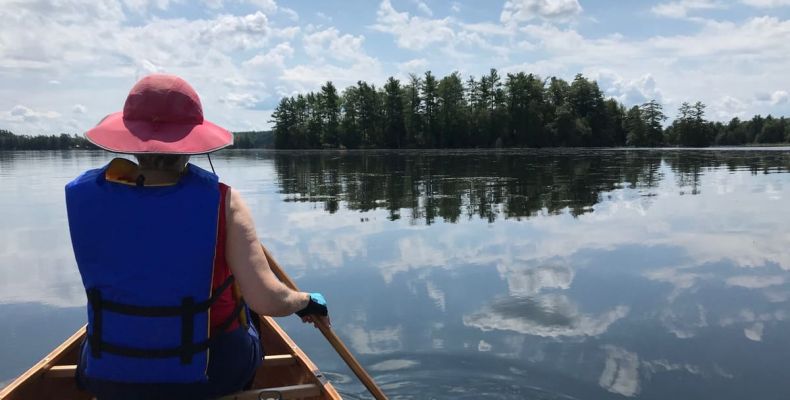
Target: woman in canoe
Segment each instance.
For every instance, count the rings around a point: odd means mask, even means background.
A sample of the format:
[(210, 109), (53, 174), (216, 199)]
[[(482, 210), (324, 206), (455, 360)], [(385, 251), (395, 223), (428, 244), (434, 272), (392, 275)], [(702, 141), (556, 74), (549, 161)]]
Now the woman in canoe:
[(66, 186), (66, 200), (72, 245), (88, 299), (88, 338), (83, 345), (77, 371), (78, 383), (100, 399), (211, 398), (245, 389), (263, 358), (256, 330), (250, 320), (254, 313), (280, 317), (296, 313), (307, 323), (327, 316), (326, 303), (321, 295), (293, 291), (280, 282), (271, 271), (259, 241), (250, 212), (238, 193), (219, 181), (216, 175), (187, 162), (190, 155), (210, 153), (232, 144), (232, 134), (204, 119), (199, 97), (188, 83), (177, 76), (156, 74), (141, 79), (128, 94), (123, 111), (107, 116), (85, 135), (91, 142), (108, 151), (135, 155), (139, 164), (118, 157), (102, 168), (87, 171)]

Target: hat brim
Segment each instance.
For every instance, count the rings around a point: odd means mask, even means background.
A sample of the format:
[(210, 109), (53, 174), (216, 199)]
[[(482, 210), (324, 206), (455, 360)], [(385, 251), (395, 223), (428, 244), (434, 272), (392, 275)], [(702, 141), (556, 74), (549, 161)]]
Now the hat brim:
[(222, 149), (233, 144), (233, 135), (225, 129), (205, 120), (200, 124), (168, 123), (156, 123), (139, 120), (124, 120), (122, 111), (107, 116), (95, 127), (85, 133), (88, 140), (99, 147), (116, 153), (137, 154), (151, 153), (156, 154), (174, 154), (191, 155), (208, 153)]

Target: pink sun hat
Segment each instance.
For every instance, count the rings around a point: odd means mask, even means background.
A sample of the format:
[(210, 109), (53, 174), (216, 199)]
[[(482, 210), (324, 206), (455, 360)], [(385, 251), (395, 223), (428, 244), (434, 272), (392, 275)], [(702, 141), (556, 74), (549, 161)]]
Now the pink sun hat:
[(122, 112), (118, 112), (108, 115), (86, 134), (87, 139), (103, 149), (118, 153), (137, 154), (143, 153), (192, 155), (209, 153), (233, 144), (233, 135), (227, 130), (204, 119), (202, 107), (198, 94), (184, 79), (174, 75), (152, 74), (143, 78), (134, 85), (127, 98)]

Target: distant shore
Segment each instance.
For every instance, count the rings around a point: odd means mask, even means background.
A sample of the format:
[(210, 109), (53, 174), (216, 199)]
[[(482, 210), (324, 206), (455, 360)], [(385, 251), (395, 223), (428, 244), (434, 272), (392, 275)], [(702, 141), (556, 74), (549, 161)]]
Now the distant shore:
[[(698, 147), (686, 146), (657, 146), (653, 147), (623, 146), (582, 147), (566, 146), (527, 147), (520, 146), (484, 147), (414, 148), (359, 147), (352, 149), (340, 147), (308, 148), (295, 148), (279, 149), (274, 146), (274, 133), (270, 131), (234, 132), (234, 145), (227, 149), (232, 150), (273, 150), (295, 152), (354, 152), (377, 151), (402, 151), (406, 152), (433, 151), (447, 151), (458, 152), (523, 150), (582, 149), (664, 150), (677, 149), (729, 149), (790, 148), (790, 143), (785, 142), (775, 143), (752, 143), (736, 145), (715, 145)], [(86, 139), (81, 135), (62, 134), (58, 135), (17, 135), (5, 130), (0, 130), (0, 151), (72, 150), (101, 150)]]

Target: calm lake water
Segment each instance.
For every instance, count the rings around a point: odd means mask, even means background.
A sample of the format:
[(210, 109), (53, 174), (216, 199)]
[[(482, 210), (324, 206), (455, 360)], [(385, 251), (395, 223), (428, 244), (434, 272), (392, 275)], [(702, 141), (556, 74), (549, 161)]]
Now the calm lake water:
[[(790, 393), (790, 151), (764, 150), (575, 150), (563, 151), (292, 153), (224, 151), (212, 158), (222, 180), (241, 191), (255, 214), (260, 238), (303, 289), (326, 294), (336, 331), (393, 399), (788, 399)], [(70, 248), (62, 186), (83, 170), (104, 164), (113, 156), (99, 152), (0, 153), (0, 383), (21, 373), (85, 322), (85, 298)], [(291, 317), (278, 320), (348, 398), (365, 398), (364, 391), (317, 331)], [(206, 157), (196, 157), (195, 163), (208, 168)]]

